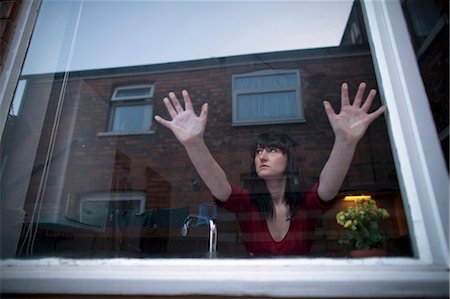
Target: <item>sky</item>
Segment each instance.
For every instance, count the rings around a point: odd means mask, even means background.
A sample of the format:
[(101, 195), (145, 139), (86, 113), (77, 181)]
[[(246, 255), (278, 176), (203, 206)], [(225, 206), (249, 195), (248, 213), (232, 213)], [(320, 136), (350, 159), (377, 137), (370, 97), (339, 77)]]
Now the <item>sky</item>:
[(238, 1), (197, 1), (185, 0), (181, 1), (127, 0), (102, 0), (44, 0), (41, 8), (23, 70), (23, 74), (47, 73), (64, 71), (96, 69), (180, 61), (267, 52), (335, 46), (339, 44), (354, 0)]

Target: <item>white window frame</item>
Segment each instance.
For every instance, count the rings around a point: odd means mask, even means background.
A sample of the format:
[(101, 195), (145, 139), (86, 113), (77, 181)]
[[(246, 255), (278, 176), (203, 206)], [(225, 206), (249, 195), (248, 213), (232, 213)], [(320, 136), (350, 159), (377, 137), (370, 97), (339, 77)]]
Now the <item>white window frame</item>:
[[(121, 107), (140, 106), (144, 106), (149, 105), (153, 106), (153, 100), (155, 85), (153, 84), (141, 84), (139, 85), (130, 85), (118, 87), (114, 89), (113, 94), (111, 98), (111, 109), (108, 129), (110, 130), (107, 134), (101, 133), (101, 135), (123, 135), (141, 133), (147, 133), (152, 132), (151, 127), (151, 123), (153, 118), (153, 114), (149, 119), (151, 128), (147, 129), (128, 131), (113, 130), (113, 126), (116, 112), (116, 108)], [(138, 95), (132, 96), (118, 96), (120, 91), (127, 90), (139, 89), (141, 88), (148, 88), (149, 90), (147, 94)]]
[[(112, 96), (111, 101), (122, 101), (135, 100), (139, 100), (152, 99), (154, 94), (154, 88), (155, 88), (154, 84), (141, 84), (139, 85), (133, 85), (123, 86), (115, 88), (115, 89)], [(146, 94), (139, 95), (133, 96), (118, 96), (119, 91), (127, 90), (140, 89), (142, 88), (148, 88), (149, 92)]]
[[(416, 258), (398, 258), (394, 257), (361, 259), (296, 258), (282, 259), (142, 259), (74, 260), (54, 258), (30, 260), (1, 260), (1, 293), (41, 294), (164, 295), (199, 295), (314, 297), (448, 297), (449, 276), (448, 217), (448, 175), (429, 107), (428, 102), (408, 34), (401, 7), (400, 1), (379, 1), (363, 0), (362, 8), (366, 22), (379, 83), (387, 109), (386, 117), (390, 124), (391, 142), (398, 170), (401, 175), (402, 194), (408, 198), (406, 207), (409, 211), (410, 233), (414, 242)], [(8, 108), (11, 100), (0, 97), (0, 101), (9, 101)]]
[[(235, 126), (261, 125), (274, 124), (279, 124), (299, 122), (305, 122), (303, 107), (303, 102), (301, 90), (300, 71), (295, 69), (288, 69), (286, 70), (266, 70), (234, 75), (232, 77), (232, 125)], [(284, 92), (287, 91), (294, 91), (296, 95), (297, 105), (296, 117), (287, 117), (256, 120), (242, 120), (238, 119), (238, 96), (248, 94), (259, 94), (274, 92)], [(235, 80), (240, 78), (253, 77), (261, 77), (271, 75), (283, 75), (286, 74), (295, 74), (297, 78), (297, 84), (291, 87), (279, 88), (253, 89), (237, 90), (235, 86)]]
[[(110, 202), (118, 202), (131, 201), (138, 202), (139, 206), (139, 210), (135, 215), (141, 215), (145, 213), (146, 199), (146, 193), (143, 191), (106, 191), (104, 192), (91, 192), (83, 194), (80, 194), (73, 204), (75, 205), (75, 209), (70, 209), (71, 203), (68, 202), (66, 208), (65, 216), (70, 219), (75, 220), (80, 223), (96, 226), (105, 226), (106, 218), (103, 225), (89, 223), (93, 216), (87, 217), (84, 212), (86, 205), (90, 204), (94, 202), (99, 202), (103, 204), (108, 208)], [(109, 210), (106, 213), (102, 213), (102, 215), (109, 215)], [(98, 217), (102, 219), (102, 216)]]

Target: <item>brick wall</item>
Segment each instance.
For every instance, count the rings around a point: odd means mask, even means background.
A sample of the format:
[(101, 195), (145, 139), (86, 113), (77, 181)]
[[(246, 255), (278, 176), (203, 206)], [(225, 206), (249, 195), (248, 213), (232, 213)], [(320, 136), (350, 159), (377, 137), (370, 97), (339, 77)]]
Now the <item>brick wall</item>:
[(15, 31), (17, 18), (23, 0), (2, 0), (0, 3), (0, 72), (2, 71), (7, 52)]

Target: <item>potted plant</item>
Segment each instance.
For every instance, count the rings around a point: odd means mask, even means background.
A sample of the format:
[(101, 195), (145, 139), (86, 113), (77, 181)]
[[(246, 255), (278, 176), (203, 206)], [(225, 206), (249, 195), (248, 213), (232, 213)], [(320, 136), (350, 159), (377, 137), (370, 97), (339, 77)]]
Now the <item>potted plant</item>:
[(389, 217), (389, 213), (385, 209), (377, 207), (376, 201), (370, 198), (371, 199), (364, 199), (356, 200), (354, 206), (348, 207), (347, 211), (340, 211), (336, 216), (337, 223), (346, 229), (346, 233), (339, 241), (340, 244), (346, 244), (351, 246), (352, 250), (350, 254), (354, 257), (373, 256), (385, 255), (384, 244), (385, 246), (385, 236), (380, 231), (380, 223), (384, 220)]

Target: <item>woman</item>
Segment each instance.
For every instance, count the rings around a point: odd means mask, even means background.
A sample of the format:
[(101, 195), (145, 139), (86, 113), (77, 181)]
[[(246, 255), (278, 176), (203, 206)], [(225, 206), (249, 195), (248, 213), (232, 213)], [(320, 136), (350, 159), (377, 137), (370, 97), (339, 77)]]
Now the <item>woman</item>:
[(349, 169), (357, 144), (370, 124), (385, 111), (384, 105), (372, 113), (368, 113), (377, 92), (372, 89), (364, 102), (363, 100), (366, 87), (365, 83), (360, 83), (352, 105), (350, 102), (347, 82), (341, 85), (341, 111), (337, 115), (327, 100), (323, 102), (326, 113), (335, 135), (334, 143), (329, 157), (319, 176), (319, 180), (303, 200), (291, 198), (297, 195), (289, 189), (296, 176), (290, 169), (289, 161), (294, 160), (291, 153), (294, 142), (286, 135), (260, 137), (261, 142), (257, 142), (254, 157), (255, 173), (263, 182), (262, 189), (253, 191), (236, 187), (229, 182), (225, 173), (212, 156), (204, 141), (204, 133), (207, 120), (208, 108), (207, 102), (203, 105), (199, 117), (195, 113), (188, 91), (182, 91), (185, 107), (184, 109), (173, 92), (163, 100), (172, 120), (166, 120), (157, 115), (155, 120), (172, 131), (176, 138), (184, 147), (196, 170), (207, 186), (218, 204), (237, 214), (244, 242), (249, 254), (260, 255), (295, 255), (309, 253), (311, 242), (306, 235), (312, 228), (314, 221), (305, 213), (310, 209), (322, 208), (336, 196)]

